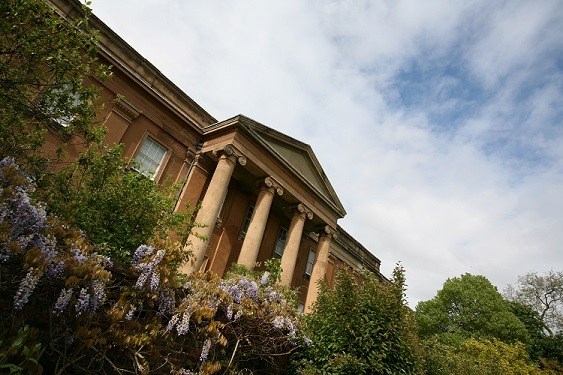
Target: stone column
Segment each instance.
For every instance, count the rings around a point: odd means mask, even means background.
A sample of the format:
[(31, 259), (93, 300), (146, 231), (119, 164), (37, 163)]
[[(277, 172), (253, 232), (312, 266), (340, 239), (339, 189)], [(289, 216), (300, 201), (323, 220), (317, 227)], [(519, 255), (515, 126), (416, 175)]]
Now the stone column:
[(182, 265), (181, 271), (188, 274), (199, 269), (204, 259), (208, 245), (208, 241), (213, 231), (220, 209), (225, 198), (230, 180), (237, 161), (242, 165), (246, 165), (246, 158), (237, 150), (231, 145), (227, 145), (221, 150), (219, 160), (204, 197), (196, 217), (196, 223), (205, 225), (201, 227), (193, 228), (193, 232), (188, 238), (188, 243), (187, 248), (192, 250), (195, 259), (188, 262)]
[(312, 211), (302, 204), (299, 204), (294, 207), (294, 213), (290, 225), (281, 261), (281, 267), (282, 271), (281, 278), (281, 283), (286, 286), (291, 286), (292, 281), (300, 245), (304, 224), (307, 217), (310, 221), (313, 217)]
[(267, 177), (261, 185), (259, 194), (251, 217), (249, 226), (245, 235), (237, 263), (245, 266), (249, 269), (253, 269), (256, 262), (262, 241), (268, 218), (270, 209), (272, 204), (275, 193), (283, 195), (283, 187), (271, 177)]
[(319, 291), (319, 282), (324, 278), (326, 270), (331, 239), (335, 236), (335, 230), (327, 225), (320, 230), (316, 255), (316, 259), (313, 268), (309, 283), (308, 291), (304, 311), (305, 313), (309, 313), (317, 299)]

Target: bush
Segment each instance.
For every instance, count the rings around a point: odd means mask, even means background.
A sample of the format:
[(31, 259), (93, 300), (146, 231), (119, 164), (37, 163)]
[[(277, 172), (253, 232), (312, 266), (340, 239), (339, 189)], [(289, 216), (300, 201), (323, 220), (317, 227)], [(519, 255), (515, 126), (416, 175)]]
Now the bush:
[[(134, 253), (129, 268), (117, 267), (108, 257), (98, 254), (82, 233), (58, 218), (46, 212), (40, 204), (34, 203), (28, 194), (34, 189), (31, 181), (23, 175), (12, 159), (3, 159), (0, 166), (0, 342), (18, 344), (0, 345), (0, 358), (5, 358), (16, 372), (34, 362), (48, 373), (110, 373), (119, 372), (188, 374), (198, 371), (202, 374), (233, 373), (247, 369), (269, 373), (280, 373), (289, 360), (289, 355), (301, 345), (298, 313), (282, 289), (278, 288), (267, 272), (256, 278), (234, 274), (222, 279), (210, 274), (197, 273), (187, 278), (178, 272), (178, 266), (187, 260), (180, 244), (171, 240), (157, 237), (152, 244), (139, 246)], [(22, 330), (27, 326), (36, 338), (34, 346), (22, 346)]]
[(51, 184), (42, 197), (50, 211), (83, 231), (91, 243), (98, 246), (98, 252), (108, 255), (113, 259), (123, 263), (128, 263), (135, 249), (157, 235), (164, 237), (169, 235), (171, 231), (182, 230), (180, 238), (190, 230), (189, 214), (174, 212), (175, 199), (174, 187), (163, 191), (151, 180), (141, 174), (129, 169), (126, 161), (121, 160), (121, 147), (106, 149), (102, 144), (95, 144), (82, 155), (79, 161), (55, 174)]
[(485, 374), (494, 375), (538, 374), (542, 373), (537, 366), (530, 364), (524, 345), (520, 343), (508, 344), (496, 339), (489, 340), (485, 339), (469, 339), (460, 341), (455, 344), (440, 336), (425, 341), (426, 355), (424, 373), (431, 375), (481, 375)]
[(411, 313), (405, 303), (404, 290), (404, 271), (398, 267), (394, 272), (392, 283), (382, 283), (375, 275), (366, 273), (357, 280), (349, 272), (340, 272), (336, 277), (333, 289), (328, 288), (326, 284), (322, 285), (318, 300), (311, 314), (305, 317), (305, 333), (313, 343), (301, 353), (301, 357), (297, 366), (299, 372), (309, 374), (353, 374), (412, 373), (416, 371), (418, 361), (417, 340)]

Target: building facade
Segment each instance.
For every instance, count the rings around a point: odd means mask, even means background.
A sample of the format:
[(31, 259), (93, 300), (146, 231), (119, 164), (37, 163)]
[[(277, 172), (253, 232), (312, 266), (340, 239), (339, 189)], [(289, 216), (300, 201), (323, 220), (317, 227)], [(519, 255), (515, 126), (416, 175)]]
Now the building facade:
[[(101, 32), (99, 60), (113, 66), (113, 76), (105, 82), (90, 82), (101, 87), (101, 102), (106, 103), (99, 111), (98, 119), (107, 128), (106, 143), (123, 145), (123, 157), (136, 160), (138, 171), (160, 184), (177, 184), (182, 187), (178, 194), (177, 211), (200, 206), (195, 221), (205, 225), (194, 229), (195, 234), (189, 237), (187, 246), (195, 253), (193, 261), (181, 267), (187, 274), (195, 270), (210, 271), (223, 275), (234, 262), (252, 268), (271, 258), (280, 258), (282, 267), (282, 284), (298, 289), (300, 306), (307, 312), (316, 298), (318, 281), (324, 279), (331, 283), (338, 268), (348, 268), (356, 272), (369, 270), (384, 278), (379, 271), (380, 261), (336, 223), (346, 212), (310, 146), (242, 115), (219, 122), (168, 79), (100, 20), (92, 15), (91, 24)], [(52, 0), (62, 17), (74, 17), (81, 12), (81, 4), (73, 0)], [(52, 135), (48, 141), (51, 148), (59, 147), (61, 141)], [(69, 142), (66, 147), (71, 156), (79, 151)]]

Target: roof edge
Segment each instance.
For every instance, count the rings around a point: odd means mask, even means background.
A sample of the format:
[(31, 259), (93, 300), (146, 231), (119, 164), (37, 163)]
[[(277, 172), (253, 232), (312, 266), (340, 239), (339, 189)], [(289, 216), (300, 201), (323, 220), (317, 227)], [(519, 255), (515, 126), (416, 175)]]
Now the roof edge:
[[(204, 129), (204, 135), (234, 126), (241, 125), (242, 128), (254, 138), (283, 164), (302, 180), (305, 184), (338, 214), (340, 218), (344, 217), (347, 213), (334, 189), (311, 147), (311, 146), (254, 120), (246, 116), (239, 114), (228, 119), (211, 125)], [(304, 150), (310, 158), (321, 179), (327, 188), (331, 197), (329, 197), (314, 186), (282, 156), (266, 142), (254, 127), (256, 127), (263, 131), (273, 134), (283, 141), (289, 143), (294, 147), (296, 145)]]
[[(199, 123), (215, 123), (217, 120), (151, 63), (92, 12), (88, 16), (89, 24), (101, 33), (102, 38), (98, 41), (99, 53), (112, 63), (116, 63), (122, 69), (135, 78), (150, 91), (155, 94), (181, 116), (197, 127), (200, 132), (205, 126)], [(50, 0), (54, 5), (68, 17), (74, 17), (78, 14), (84, 14), (83, 5), (77, 0)], [(128, 64), (119, 56), (115, 53), (120, 53), (134, 61), (137, 65)], [(155, 86), (158, 81), (168, 92), (164, 92)], [(201, 121), (193, 118), (189, 111), (199, 116)]]

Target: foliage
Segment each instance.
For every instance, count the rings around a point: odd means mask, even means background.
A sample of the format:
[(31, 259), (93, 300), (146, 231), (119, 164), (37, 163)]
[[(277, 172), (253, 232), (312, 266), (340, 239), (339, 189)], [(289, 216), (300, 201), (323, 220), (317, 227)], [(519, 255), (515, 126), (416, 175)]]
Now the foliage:
[(183, 229), (182, 236), (190, 229), (189, 220), (191, 215), (174, 212), (175, 199), (174, 188), (163, 191), (152, 181), (143, 175), (128, 169), (127, 164), (121, 157), (121, 148), (106, 149), (102, 144), (95, 144), (81, 156), (80, 160), (56, 174), (50, 187), (42, 197), (52, 212), (82, 230), (94, 245), (99, 245), (99, 252), (108, 255), (114, 260), (127, 263), (136, 248), (158, 234), (162, 237), (168, 236), (170, 232), (178, 228)]
[[(257, 262), (253, 270), (248, 269), (246, 266), (235, 263), (232, 264), (230, 272), (233, 274), (244, 276), (250, 276), (256, 278), (263, 274), (267, 275), (268, 279), (273, 283), (278, 283), (281, 279), (281, 259), (276, 258), (272, 258), (267, 260), (262, 264), (261, 262)], [(261, 271), (261, 269), (265, 270), (266, 272)]]
[[(42, 351), (26, 349), (29, 358), (35, 359), (48, 373), (80, 372), (85, 373), (193, 373), (210, 374), (218, 372), (236, 373), (245, 369), (262, 370), (266, 373), (279, 373), (293, 351), (301, 345), (299, 320), (297, 311), (266, 273), (257, 277), (232, 275), (224, 279), (208, 274), (196, 273), (187, 279), (178, 272), (178, 265), (187, 260), (180, 244), (169, 239), (155, 237), (152, 244), (139, 246), (133, 255), (130, 268), (117, 267), (108, 258), (98, 254), (82, 233), (46, 211), (28, 195), (34, 188), (11, 158), (0, 162), (0, 251), (0, 318), (0, 339), (3, 343), (16, 342), (21, 328), (28, 326), (35, 332)], [(0, 346), (0, 356), (12, 358), (15, 354)]]
[(513, 301), (509, 301), (509, 305), (511, 310), (525, 326), (530, 338), (528, 346), (528, 353), (531, 359), (536, 361), (540, 358), (544, 356), (544, 346), (546, 342), (546, 336), (544, 332), (544, 325), (538, 313), (529, 307), (518, 302)]
[(96, 61), (96, 33), (91, 30), (86, 21), (88, 10), (84, 7), (84, 16), (72, 20), (55, 15), (53, 9), (43, 0), (8, 0), (0, 2), (0, 88), (0, 155), (14, 157), (23, 168), (35, 178), (45, 172), (47, 161), (54, 162), (55, 157), (41, 152), (47, 131), (68, 140), (72, 135), (80, 136), (81, 142), (99, 139), (102, 134), (94, 125), (97, 90), (95, 85), (87, 84), (85, 77), (91, 77), (95, 80), (103, 80), (109, 73), (108, 69)]
[[(40, 373), (42, 369), (37, 360), (40, 355), (41, 344), (33, 342), (33, 334), (30, 334), (29, 326), (24, 326), (18, 330), (17, 334), (13, 338), (12, 342), (5, 342), (0, 339), (0, 372), (9, 371), (10, 374), (35, 373)], [(9, 335), (5, 333), (0, 337), (8, 337)]]
[[(270, 273), (242, 275), (231, 274), (223, 280), (208, 274), (195, 274), (188, 278), (178, 272), (178, 266), (187, 260), (179, 237), (169, 236), (169, 230), (183, 224), (189, 218), (172, 214), (173, 201), (151, 181), (128, 170), (126, 163), (120, 160), (120, 149), (106, 149), (101, 142), (104, 131), (95, 123), (96, 82), (108, 74), (107, 69), (96, 62), (96, 35), (88, 28), (86, 8), (83, 16), (73, 20), (55, 14), (45, 0), (9, 0), (0, 4), (0, 121), (0, 154), (13, 156), (0, 162), (0, 355), (10, 369), (26, 371), (34, 362), (47, 373), (197, 373), (281, 372), (291, 353), (302, 344), (298, 316), (294, 303), (286, 298), (286, 290), (278, 287), (275, 282), (279, 275), (273, 265)], [(70, 165), (60, 163), (59, 154), (49, 154), (43, 144), (51, 135), (59, 139), (73, 144), (81, 155)]]
[(411, 314), (405, 302), (404, 270), (397, 266), (391, 283), (382, 283), (374, 274), (363, 274), (360, 281), (348, 272), (337, 273), (333, 290), (323, 283), (319, 296), (312, 313), (304, 318), (306, 335), (311, 339), (312, 345), (303, 350), (298, 366), (301, 373), (308, 374), (381, 374), (410, 373), (417, 371), (417, 340)]
[(440, 335), (425, 341), (426, 352), (425, 373), (432, 375), (448, 375), (452, 374), (461, 375), (486, 375), (539, 374), (550, 374), (551, 372), (542, 372), (537, 366), (530, 364), (524, 344), (517, 342), (510, 345), (494, 338), (490, 340), (469, 338), (456, 344), (442, 341)]
[(519, 277), (517, 287), (510, 286), (504, 291), (507, 299), (519, 302), (535, 310), (544, 324), (544, 327), (550, 335), (557, 331), (563, 329), (563, 272), (551, 270), (543, 275), (539, 275), (535, 272), (531, 272)]
[[(6, 37), (0, 39), (0, 155), (14, 157), (40, 188), (35, 193), (50, 212), (83, 231), (90, 242), (97, 246), (99, 253), (110, 255), (115, 260), (127, 262), (136, 248), (158, 234), (164, 236), (177, 227), (189, 232), (188, 216), (173, 212), (175, 202), (172, 190), (160, 191), (158, 186), (143, 176), (128, 169), (127, 161), (121, 160), (121, 147), (109, 148), (102, 143), (103, 127), (96, 126), (95, 117), (98, 101), (96, 80), (102, 80), (109, 75), (109, 69), (96, 61), (96, 47), (97, 35), (88, 25), (89, 9), (83, 8), (83, 15), (74, 20), (57, 15), (44, 0), (9, 0), (0, 4), (0, 28)], [(67, 157), (64, 163), (44, 146), (47, 132), (59, 139), (61, 153), (72, 144), (79, 153), (78, 159), (69, 163)]]
[(424, 338), (443, 333), (458, 334), (466, 338), (475, 338), (496, 339), (509, 343), (517, 341), (529, 343), (529, 335), (524, 325), (510, 309), (509, 305), (493, 286), (484, 276), (465, 274), (458, 278), (448, 279), (442, 288), (432, 300), (418, 303), (415, 314), (420, 337)]

